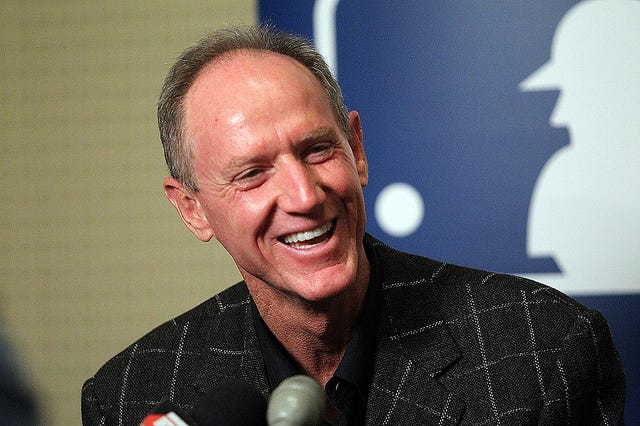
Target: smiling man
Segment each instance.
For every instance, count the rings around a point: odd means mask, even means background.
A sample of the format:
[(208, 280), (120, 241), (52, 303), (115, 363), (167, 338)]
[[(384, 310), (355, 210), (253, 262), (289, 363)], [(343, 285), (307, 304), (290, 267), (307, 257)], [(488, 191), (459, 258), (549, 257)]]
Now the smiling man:
[(349, 136), (341, 129), (319, 82), (304, 66), (288, 56), (256, 51), (240, 50), (205, 67), (195, 80), (184, 100), (184, 126), (190, 140), (193, 176), (198, 191), (187, 188), (175, 177), (165, 179), (165, 191), (189, 229), (204, 242), (215, 237), (233, 257), (265, 323), (278, 339), (309, 374), (326, 382), (338, 365), (352, 331), (343, 324), (353, 324), (363, 302), (369, 275), (369, 267), (363, 244), (365, 217), (362, 187), (367, 181), (367, 168), (358, 113), (353, 112), (348, 116)]
[(148, 334), (108, 362), (83, 388), (83, 423), (88, 424), (137, 424), (156, 403), (168, 398), (187, 411), (213, 386), (232, 381), (247, 383), (267, 397), (283, 379), (296, 374), (308, 374), (323, 386), (327, 392), (326, 422), (337, 424), (501, 424), (523, 424), (585, 422), (608, 424), (621, 422), (624, 403), (624, 374), (605, 321), (600, 314), (543, 285), (515, 277), (473, 270), (399, 252), (366, 234), (363, 188), (368, 182), (368, 169), (359, 114), (345, 108), (340, 89), (320, 56), (305, 40), (267, 27), (232, 28), (212, 34), (184, 52), (167, 76), (157, 109), (161, 136), (171, 176), (164, 181), (165, 193), (190, 231), (203, 241), (218, 240), (233, 258), (244, 280)]

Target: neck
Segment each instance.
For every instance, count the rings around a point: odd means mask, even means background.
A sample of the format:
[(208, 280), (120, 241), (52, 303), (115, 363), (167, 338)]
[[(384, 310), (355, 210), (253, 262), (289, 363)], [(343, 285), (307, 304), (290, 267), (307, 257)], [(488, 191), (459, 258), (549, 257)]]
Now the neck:
[(369, 280), (368, 264), (365, 272), (360, 274), (357, 280), (344, 292), (327, 300), (316, 302), (310, 302), (261, 283), (257, 286), (247, 283), (262, 318), (271, 331), (307, 374), (315, 379), (324, 386), (331, 377), (342, 359), (352, 335), (358, 317), (362, 309)]

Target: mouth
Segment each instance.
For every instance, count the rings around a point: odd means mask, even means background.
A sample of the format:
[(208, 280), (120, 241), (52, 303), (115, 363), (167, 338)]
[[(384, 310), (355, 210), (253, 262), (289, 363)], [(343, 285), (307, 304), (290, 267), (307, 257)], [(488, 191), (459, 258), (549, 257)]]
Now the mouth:
[(332, 235), (335, 228), (335, 219), (322, 225), (314, 229), (308, 231), (292, 233), (279, 238), (279, 241), (289, 246), (299, 249), (307, 249), (319, 244), (329, 239)]

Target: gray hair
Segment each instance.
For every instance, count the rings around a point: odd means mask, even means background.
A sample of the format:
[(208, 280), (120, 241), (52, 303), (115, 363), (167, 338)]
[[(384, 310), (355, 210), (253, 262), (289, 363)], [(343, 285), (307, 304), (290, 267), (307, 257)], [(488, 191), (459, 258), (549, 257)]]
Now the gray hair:
[(166, 162), (170, 175), (195, 192), (199, 189), (192, 169), (190, 147), (186, 140), (184, 125), (184, 99), (192, 84), (207, 65), (233, 52), (240, 50), (253, 50), (277, 53), (293, 58), (307, 68), (318, 80), (331, 104), (336, 120), (346, 136), (350, 137), (350, 129), (348, 113), (340, 87), (323, 58), (308, 40), (296, 35), (280, 31), (271, 26), (260, 25), (245, 27), (231, 27), (211, 33), (183, 52), (167, 74), (160, 95), (157, 108), (158, 124)]

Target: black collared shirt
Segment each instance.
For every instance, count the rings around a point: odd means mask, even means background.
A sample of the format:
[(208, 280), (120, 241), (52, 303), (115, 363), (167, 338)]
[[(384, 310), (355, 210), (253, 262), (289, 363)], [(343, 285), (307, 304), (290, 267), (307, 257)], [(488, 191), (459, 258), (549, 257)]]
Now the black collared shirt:
[[(376, 334), (380, 315), (381, 297), (379, 262), (374, 253), (365, 246), (371, 269), (369, 284), (362, 311), (359, 317), (352, 337), (348, 345), (344, 356), (331, 379), (326, 383), (325, 390), (329, 401), (339, 410), (340, 414), (332, 424), (337, 425), (365, 425), (366, 411), (366, 403), (369, 394), (375, 358)], [(291, 376), (304, 373), (298, 364), (271, 332), (261, 318), (255, 305), (252, 303), (255, 319), (254, 323), (264, 359), (269, 384), (272, 391), (280, 382)]]

